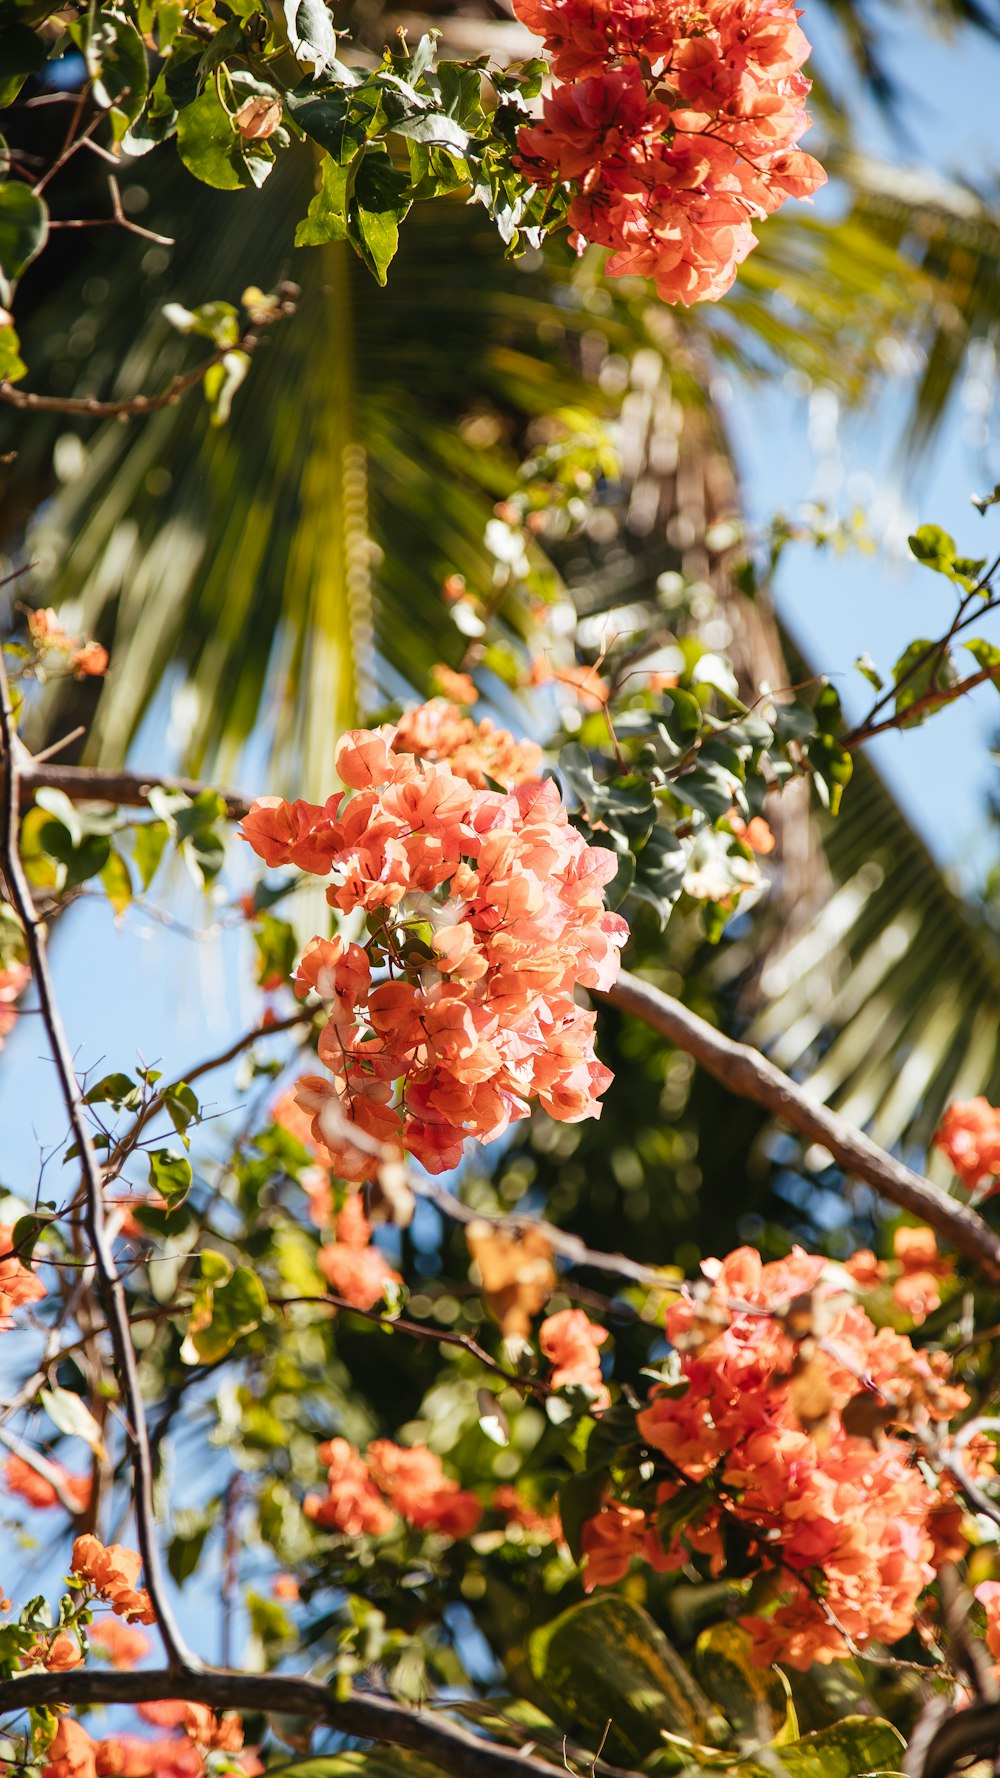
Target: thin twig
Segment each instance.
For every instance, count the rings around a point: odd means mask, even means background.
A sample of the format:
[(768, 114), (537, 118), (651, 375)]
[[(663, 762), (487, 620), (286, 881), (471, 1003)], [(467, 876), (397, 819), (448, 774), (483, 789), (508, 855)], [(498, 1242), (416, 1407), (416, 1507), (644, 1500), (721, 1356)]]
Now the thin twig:
[(0, 650), (0, 724), (6, 767), (3, 806), (2, 866), (13, 905), (20, 918), (51, 1052), (69, 1120), (79, 1152), (85, 1196), (85, 1224), (94, 1262), (96, 1277), (111, 1336), (118, 1381), (126, 1410), (133, 1465), (136, 1526), (148, 1589), (171, 1668), (198, 1667), (197, 1658), (190, 1653), (167, 1601), (156, 1535), (152, 1488), (152, 1467), (138, 1365), (130, 1330), (128, 1306), (106, 1227), (100, 1164), (92, 1140), (84, 1099), (54, 992), (45, 937), (19, 853), (19, 783), (14, 720), (5, 665)]
[(301, 1305), (326, 1306), (341, 1312), (356, 1315), (391, 1332), (397, 1332), (415, 1339), (463, 1350), (471, 1356), (485, 1369), (501, 1378), (507, 1385), (523, 1393), (531, 1393), (543, 1398), (553, 1393), (551, 1386), (539, 1379), (517, 1373), (506, 1368), (495, 1359), (472, 1337), (433, 1327), (375, 1309), (363, 1309), (335, 1293), (326, 1292), (319, 1294), (269, 1299), (271, 1306), (283, 1311)]

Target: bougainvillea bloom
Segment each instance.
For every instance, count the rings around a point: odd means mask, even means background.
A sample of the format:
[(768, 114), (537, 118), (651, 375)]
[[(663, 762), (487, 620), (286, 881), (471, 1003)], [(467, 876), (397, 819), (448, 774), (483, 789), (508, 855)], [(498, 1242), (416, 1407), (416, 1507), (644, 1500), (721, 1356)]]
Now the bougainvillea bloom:
[(332, 1291), (356, 1308), (366, 1311), (384, 1300), (387, 1284), (401, 1282), (400, 1274), (391, 1268), (383, 1253), (371, 1241), (371, 1227), (365, 1214), (360, 1192), (349, 1196), (336, 1218), (336, 1242), (320, 1246), (317, 1262)]
[(569, 221), (579, 248), (593, 241), (613, 250), (605, 268), (611, 276), (635, 273), (652, 277), (663, 300), (686, 304), (719, 298), (731, 286), (739, 265), (756, 244), (751, 224), (778, 209), (788, 197), (808, 197), (826, 181), (823, 169), (796, 145), (810, 123), (803, 105), (811, 85), (800, 72), (810, 50), (789, 0), (636, 0), (515, 0), (515, 12), (546, 43), (557, 79), (544, 102), (541, 121), (520, 130), (521, 165), (541, 183), (562, 182), (571, 188)]
[[(19, 1495), (35, 1508), (44, 1509), (62, 1505), (53, 1483), (16, 1454), (6, 1460), (3, 1472), (5, 1486), (9, 1492)], [(66, 1493), (74, 1500), (76, 1512), (85, 1511), (91, 1499), (92, 1483), (90, 1476), (73, 1474), (54, 1462), (51, 1467), (56, 1471)]]
[(147, 1655), (150, 1647), (149, 1640), (142, 1631), (113, 1616), (95, 1621), (87, 1631), (89, 1642), (103, 1653), (113, 1667), (122, 1670), (130, 1669)]
[(469, 1535), (478, 1525), (483, 1510), (478, 1498), (445, 1474), (439, 1457), (425, 1446), (401, 1447), (385, 1439), (373, 1441), (368, 1447), (367, 1458), (370, 1473), (399, 1515), (417, 1529), (435, 1530), (455, 1539)]
[(1000, 1189), (1000, 1109), (992, 1107), (984, 1097), (979, 1096), (969, 1101), (956, 1102), (949, 1106), (934, 1139), (935, 1145), (945, 1153), (962, 1182), (970, 1190), (989, 1179), (993, 1181), (990, 1192)]
[(541, 1325), (539, 1339), (541, 1350), (554, 1367), (548, 1380), (551, 1388), (584, 1387), (594, 1393), (594, 1408), (608, 1407), (610, 1398), (602, 1377), (599, 1348), (608, 1338), (607, 1330), (591, 1321), (581, 1309), (567, 1309), (548, 1317)]
[(341, 1437), (320, 1446), (319, 1458), (328, 1465), (328, 1496), (307, 1496), (303, 1509), (315, 1524), (353, 1536), (379, 1535), (392, 1529), (399, 1517), (417, 1529), (438, 1532), (455, 1540), (471, 1534), (482, 1516), (481, 1502), (444, 1472), (440, 1459), (425, 1446), (400, 1447), (385, 1439), (373, 1441), (364, 1456)]
[(0, 1223), (0, 1330), (10, 1326), (12, 1312), (23, 1305), (39, 1300), (46, 1295), (46, 1289), (33, 1270), (23, 1264), (12, 1248), (13, 1226)]
[(127, 1620), (150, 1624), (156, 1620), (147, 1591), (136, 1587), (142, 1565), (140, 1555), (116, 1543), (106, 1547), (93, 1534), (84, 1534), (74, 1541), (71, 1565), (73, 1573), (88, 1582), (96, 1593), (110, 1604), (114, 1612)]
[(517, 782), (510, 792), (478, 788), (448, 763), (422, 761), (398, 749), (399, 728), (347, 733), (337, 747), (337, 768), (349, 791), (322, 804), (257, 802), (243, 823), (245, 837), (268, 865), (289, 865), (330, 879), (327, 896), (338, 912), (366, 916), (368, 945), (316, 938), (306, 949), (295, 980), (299, 994), (317, 994), (329, 1011), (318, 1054), (328, 1073), (297, 1082), (297, 1105), (309, 1113), (317, 1157), (350, 1182), (374, 1177), (387, 1152), (405, 1147), (433, 1173), (458, 1165), (467, 1136), (493, 1142), (536, 1101), (561, 1122), (597, 1116), (610, 1073), (594, 1056), (595, 1014), (576, 1004), (574, 987), (608, 988), (616, 977), (627, 926), (604, 906), (604, 888), (618, 870), (614, 852), (588, 846), (569, 822), (554, 782)]
[[(824, 1277), (825, 1260), (795, 1249), (787, 1259), (767, 1265), (749, 1248), (704, 1266), (708, 1283), (678, 1297), (666, 1310), (666, 1327), (686, 1388), (658, 1387), (636, 1419), (641, 1437), (662, 1462), (651, 1510), (611, 1500), (584, 1531), (588, 1586), (621, 1576), (637, 1552), (658, 1569), (680, 1568), (695, 1556), (708, 1557), (714, 1573), (723, 1571), (726, 1526), (738, 1527), (750, 1558), (775, 1576), (779, 1602), (771, 1615), (744, 1619), (753, 1637), (755, 1660), (800, 1667), (841, 1658), (875, 1640), (894, 1643), (912, 1628), (920, 1595), (933, 1576), (940, 1548), (933, 1515), (952, 1504), (919, 1469), (909, 1432), (948, 1418), (967, 1404), (966, 1392), (950, 1383), (947, 1357), (923, 1353), (890, 1328), (877, 1329), (849, 1293)], [(692, 1508), (661, 1541), (656, 1512), (682, 1495), (692, 1488)]]

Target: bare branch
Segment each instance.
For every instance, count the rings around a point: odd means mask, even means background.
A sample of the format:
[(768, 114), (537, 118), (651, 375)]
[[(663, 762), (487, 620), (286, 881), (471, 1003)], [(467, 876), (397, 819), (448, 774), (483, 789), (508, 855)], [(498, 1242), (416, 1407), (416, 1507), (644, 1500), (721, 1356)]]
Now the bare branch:
[(0, 724), (6, 768), (3, 803), (2, 867), (13, 906), (21, 919), (42, 1015), (65, 1106), (79, 1153), (85, 1193), (85, 1224), (115, 1357), (116, 1371), (126, 1413), (133, 1466), (137, 1536), (145, 1570), (146, 1581), (171, 1667), (200, 1665), (188, 1649), (167, 1601), (156, 1536), (152, 1489), (152, 1464), (138, 1366), (130, 1330), (127, 1301), (106, 1225), (100, 1164), (94, 1147), (81, 1088), (55, 997), (49, 966), (45, 930), (39, 920), (19, 852), (19, 779), (15, 726), (5, 665), (0, 649)]
[(637, 1017), (688, 1054), (731, 1091), (765, 1108), (794, 1130), (826, 1148), (844, 1171), (864, 1180), (899, 1207), (922, 1219), (995, 1283), (1000, 1283), (1000, 1240), (979, 1215), (912, 1170), (814, 1098), (756, 1050), (727, 1037), (665, 992), (624, 971), (613, 988), (594, 997)]
[[(79, 1670), (63, 1674), (31, 1673), (0, 1683), (0, 1715), (46, 1704), (64, 1704), (79, 1710), (102, 1702), (131, 1704), (179, 1697), (223, 1711), (232, 1709), (304, 1717), (360, 1739), (409, 1749), (424, 1755), (453, 1778), (552, 1778), (554, 1766), (523, 1751), (483, 1739), (458, 1724), (382, 1695), (355, 1692), (339, 1698), (335, 1689), (308, 1679), (269, 1674), (205, 1671), (199, 1673), (90, 1671)], [(626, 1778), (625, 1774), (601, 1762), (609, 1778)]]

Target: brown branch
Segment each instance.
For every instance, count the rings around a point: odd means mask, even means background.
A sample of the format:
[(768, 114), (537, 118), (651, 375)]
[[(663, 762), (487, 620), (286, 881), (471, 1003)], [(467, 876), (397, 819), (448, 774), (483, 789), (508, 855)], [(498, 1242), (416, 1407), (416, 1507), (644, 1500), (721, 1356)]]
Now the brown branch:
[(196, 1658), (189, 1652), (167, 1601), (156, 1535), (152, 1487), (152, 1467), (144, 1405), (125, 1292), (116, 1265), (106, 1224), (100, 1164), (93, 1143), (82, 1091), (55, 996), (49, 965), (44, 927), (40, 923), (18, 849), (19, 825), (19, 769), (14, 718), (3, 655), (0, 649), (0, 725), (6, 769), (3, 803), (2, 867), (13, 906), (20, 917), (53, 1062), (80, 1159), (85, 1199), (85, 1224), (106, 1319), (110, 1330), (118, 1383), (122, 1393), (132, 1457), (137, 1536), (145, 1570), (147, 1585), (170, 1666), (199, 1666)]
[[(257, 316), (253, 328), (247, 330), (232, 345), (218, 346), (211, 355), (189, 371), (174, 376), (164, 389), (153, 395), (142, 394), (117, 400), (103, 400), (93, 397), (62, 397), (45, 395), (20, 388), (7, 381), (0, 381), (0, 400), (22, 411), (75, 414), (97, 419), (113, 419), (124, 420), (161, 410), (175, 404), (230, 352), (237, 351), (252, 355), (261, 343), (261, 329), (294, 313), (296, 306), (290, 285), (272, 310)], [(111, 225), (121, 220), (136, 233), (150, 234), (116, 215), (106, 221)], [(66, 226), (104, 226), (104, 218), (94, 223), (80, 223)], [(168, 786), (170, 781), (158, 780)]]
[[(253, 351), (260, 342), (255, 334), (247, 333), (232, 347), (220, 348), (190, 371), (174, 376), (162, 391), (154, 395), (141, 395), (119, 400), (103, 400), (93, 397), (56, 397), (22, 389), (6, 381), (0, 382), (0, 400), (22, 411), (47, 412), (86, 416), (97, 419), (127, 419), (160, 410), (174, 404), (231, 350)], [(104, 218), (94, 222), (75, 223), (74, 227), (105, 226)]]
[(1000, 1284), (1000, 1240), (980, 1216), (885, 1151), (864, 1134), (816, 1100), (755, 1049), (728, 1038), (665, 992), (624, 971), (612, 989), (595, 997), (639, 1019), (687, 1053), (732, 1092), (765, 1108), (800, 1134), (825, 1147), (844, 1171), (866, 1181), (886, 1198), (935, 1229), (956, 1250), (979, 1267), (992, 1282)]
[(977, 1704), (949, 1715), (932, 1736), (927, 1747), (920, 1770), (920, 1778), (948, 1778), (958, 1765), (972, 1756), (976, 1759), (995, 1757), (1000, 1746), (1000, 1703), (990, 1702)]
[[(73, 802), (102, 802), (124, 807), (147, 807), (150, 790), (157, 788), (186, 795), (194, 799), (208, 787), (204, 783), (184, 777), (63, 765), (26, 757), (23, 766), (19, 766), (19, 781), (24, 797), (33, 797), (40, 788), (58, 789)], [(235, 792), (219, 791), (226, 805), (227, 818), (240, 821), (249, 811), (252, 800)]]
[(962, 697), (987, 681), (995, 681), (1000, 675), (1000, 661), (950, 686), (931, 689), (917, 697), (912, 704), (894, 716), (877, 723), (868, 722), (844, 736), (841, 744), (848, 750), (853, 750), (879, 734), (906, 726), (922, 713), (936, 710)]
[[(380, 1695), (353, 1691), (341, 1699), (334, 1689), (305, 1678), (215, 1670), (196, 1673), (89, 1671), (29, 1674), (0, 1682), (0, 1714), (46, 1705), (63, 1704), (77, 1710), (104, 1703), (134, 1704), (180, 1697), (220, 1711), (232, 1710), (302, 1716), (359, 1739), (405, 1748), (425, 1756), (453, 1778), (550, 1778), (558, 1768), (523, 1751), (485, 1740), (460, 1725)], [(604, 1767), (610, 1778), (617, 1778), (613, 1768)]]

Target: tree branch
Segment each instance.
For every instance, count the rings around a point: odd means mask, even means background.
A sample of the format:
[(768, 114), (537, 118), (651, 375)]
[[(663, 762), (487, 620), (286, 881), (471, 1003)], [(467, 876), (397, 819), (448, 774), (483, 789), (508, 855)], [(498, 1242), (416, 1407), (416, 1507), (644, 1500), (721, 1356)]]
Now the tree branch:
[(638, 1018), (687, 1053), (731, 1091), (762, 1106), (799, 1133), (824, 1146), (843, 1169), (873, 1186), (880, 1194), (929, 1225), (995, 1283), (1000, 1283), (1000, 1240), (978, 1214), (906, 1166), (805, 1091), (755, 1049), (728, 1038), (663, 991), (624, 971), (613, 988), (594, 997)]
[[(241, 352), (251, 356), (261, 344), (261, 330), (273, 321), (294, 314), (295, 304), (287, 295), (275, 308), (273, 315), (263, 314), (231, 344), (217, 347), (212, 354), (190, 370), (174, 376), (162, 390), (152, 395), (141, 394), (128, 398), (103, 400), (93, 397), (60, 397), (24, 390), (5, 380), (0, 380), (0, 400), (21, 411), (61, 413), (99, 419), (125, 420), (155, 412), (173, 405), (231, 352)], [(91, 223), (66, 224), (66, 226), (101, 226), (123, 220), (118, 215)], [(149, 234), (132, 224), (128, 224), (134, 232)]]
[[(179, 1697), (222, 1711), (230, 1709), (306, 1717), (353, 1737), (409, 1749), (428, 1758), (454, 1778), (551, 1778), (557, 1767), (520, 1749), (484, 1740), (458, 1724), (383, 1696), (353, 1692), (339, 1699), (335, 1690), (310, 1679), (267, 1674), (209, 1671), (199, 1673), (90, 1671), (31, 1674), (0, 1682), (0, 1714), (46, 1705), (65, 1704), (77, 1710), (101, 1703), (135, 1704)], [(601, 1761), (608, 1778), (626, 1777)]]
[[(150, 789), (158, 788), (187, 795), (193, 799), (206, 789), (206, 784), (188, 778), (126, 771), (111, 771), (32, 760), (28, 756), (18, 770), (20, 788), (25, 796), (33, 798), (39, 789), (48, 788), (60, 790), (73, 802), (103, 802), (125, 807), (146, 807)], [(234, 792), (221, 791), (229, 819), (240, 820), (247, 814), (252, 800)]]
[(100, 1164), (94, 1147), (83, 1096), (55, 997), (48, 961), (46, 941), (19, 853), (19, 771), (15, 726), (5, 665), (0, 649), (0, 725), (6, 769), (2, 817), (2, 867), (13, 905), (20, 918), (54, 1065), (80, 1158), (85, 1194), (85, 1225), (115, 1358), (117, 1377), (123, 1400), (132, 1455), (137, 1536), (150, 1595), (169, 1662), (174, 1667), (200, 1665), (187, 1648), (166, 1597), (156, 1535), (152, 1488), (152, 1467), (138, 1365), (130, 1331), (127, 1299), (116, 1266), (106, 1225)]
[(951, 1713), (931, 1737), (920, 1770), (920, 1778), (945, 1778), (972, 1755), (975, 1759), (994, 1758), (1000, 1746), (1000, 1704), (988, 1701)]

